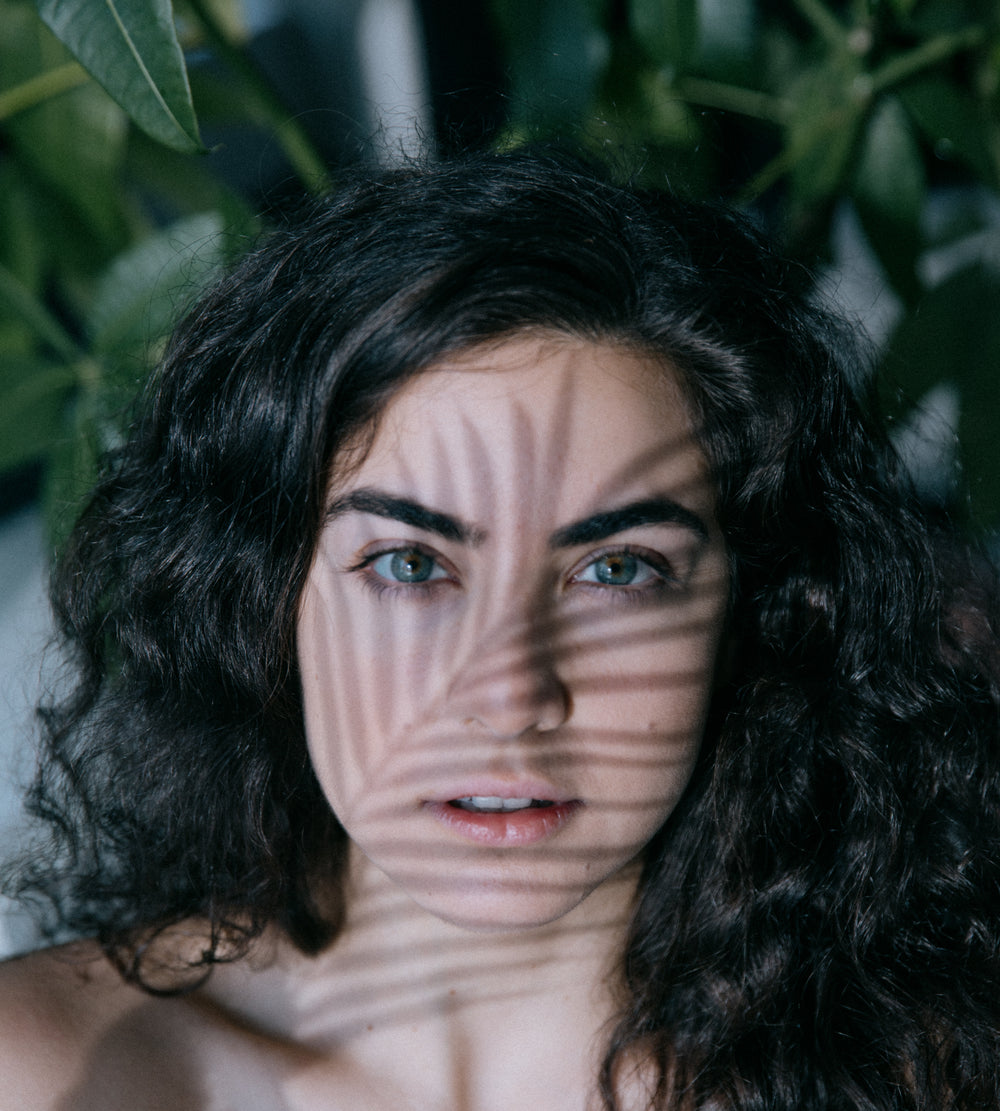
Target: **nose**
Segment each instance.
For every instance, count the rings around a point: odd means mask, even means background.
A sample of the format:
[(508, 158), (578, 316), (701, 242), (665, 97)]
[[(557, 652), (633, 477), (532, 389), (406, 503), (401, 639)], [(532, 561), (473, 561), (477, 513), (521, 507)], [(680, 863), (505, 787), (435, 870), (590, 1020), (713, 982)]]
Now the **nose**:
[(549, 639), (528, 626), (514, 635), (487, 637), (455, 679), (450, 692), (453, 710), (463, 725), (476, 724), (498, 739), (514, 739), (530, 732), (547, 732), (559, 728), (567, 719), (571, 709), (569, 692), (558, 673), (556, 657)]

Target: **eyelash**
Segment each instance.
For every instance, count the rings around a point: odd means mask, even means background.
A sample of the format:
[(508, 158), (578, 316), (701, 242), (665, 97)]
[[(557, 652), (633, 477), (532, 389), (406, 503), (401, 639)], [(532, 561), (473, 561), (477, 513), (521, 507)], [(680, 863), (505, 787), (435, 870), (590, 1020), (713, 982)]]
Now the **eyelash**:
[[(397, 544), (379, 549), (366, 555), (347, 570), (361, 573), (361, 582), (378, 597), (385, 594), (418, 597), (446, 585), (455, 585), (457, 578), (444, 561), (432, 551), (417, 543), (408, 543), (403, 545)], [(445, 575), (409, 582), (394, 580), (372, 569), (378, 561), (388, 556), (417, 554), (431, 561), (435, 568), (444, 571)]]
[[(613, 598), (624, 603), (644, 601), (678, 589), (682, 583), (670, 563), (661, 555), (644, 548), (626, 544), (610, 547), (595, 553), (589, 553), (585, 561), (569, 577), (570, 582), (585, 589), (604, 592), (610, 591)], [(639, 584), (625, 583), (618, 584), (582, 579), (582, 575), (603, 560), (609, 560), (614, 557), (625, 557), (637, 562), (640, 573), (644, 567), (649, 573), (648, 578)]]
[[(568, 577), (568, 584), (590, 591), (598, 591), (623, 602), (639, 602), (664, 593), (676, 591), (681, 584), (668, 560), (657, 553), (630, 545), (618, 545), (590, 554)], [(457, 584), (458, 576), (441, 557), (418, 542), (381, 548), (367, 555), (347, 570), (361, 573), (363, 585), (378, 596), (388, 594), (418, 598), (443, 587)], [(582, 575), (602, 561), (621, 556), (636, 562), (639, 574), (645, 569), (648, 573), (646, 580), (636, 585), (629, 583), (611, 583), (582, 579)], [(387, 556), (405, 556), (416, 554), (430, 561), (432, 568), (427, 578), (407, 582), (390, 578), (373, 567)], [(438, 576), (435, 571), (444, 572)]]

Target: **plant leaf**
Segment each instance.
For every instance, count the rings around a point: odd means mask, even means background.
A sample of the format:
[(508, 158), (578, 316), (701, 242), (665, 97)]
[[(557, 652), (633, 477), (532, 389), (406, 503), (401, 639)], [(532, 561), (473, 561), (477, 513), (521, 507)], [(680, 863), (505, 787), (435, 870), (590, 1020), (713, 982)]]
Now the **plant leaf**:
[(1000, 273), (978, 262), (957, 272), (922, 298), (916, 310), (905, 316), (892, 337), (886, 359), (887, 369), (910, 400), (923, 396), (940, 383), (950, 383), (957, 388), (960, 404), (958, 435), (974, 517), (984, 525), (996, 527), (1000, 522), (1000, 474), (996, 453), (996, 415), (1000, 410)]
[(129, 122), (117, 105), (97, 86), (89, 82), (56, 101), (50, 101), (12, 121), (9, 130), (22, 163), (67, 204), (90, 235), (111, 251), (119, 249), (125, 236), (125, 221), (120, 196), (116, 190)]
[(992, 185), (997, 184), (997, 168), (989, 154), (992, 141), (989, 130), (992, 125), (979, 110), (974, 100), (954, 84), (940, 77), (932, 76), (904, 84), (899, 90), (900, 100), (940, 156), (952, 155), (962, 159), (984, 181)]
[(834, 57), (821, 66), (804, 70), (787, 91), (792, 110), (787, 123), (785, 157), (790, 167), (790, 182), (793, 199), (804, 207), (821, 205), (828, 202), (842, 186), (856, 142), (865, 107), (852, 92), (857, 73), (853, 60), (843, 61)]
[(699, 0), (697, 7), (697, 56), (699, 68), (704, 68), (706, 75), (717, 80), (753, 85), (760, 60), (758, 54), (760, 26), (761, 22), (755, 0), (728, 0), (723, 4), (713, 0)]
[[(74, 238), (86, 240), (91, 260), (120, 250), (126, 234), (119, 175), (128, 127), (127, 117), (99, 86), (87, 78), (84, 84), (53, 97), (47, 97), (4, 122), (4, 136), (22, 173), (31, 177), (31, 189), (39, 196), (40, 207), (49, 208), (54, 196), (70, 211), (77, 228)], [(30, 4), (11, 9), (8, 3), (0, 12), (0, 74), (23, 85), (65, 67), (70, 57), (65, 47), (42, 25)], [(58, 245), (60, 259), (66, 258), (63, 232), (46, 228), (45, 241)], [(47, 223), (53, 218), (46, 212), (42, 222)]]
[(91, 429), (78, 410), (69, 422), (66, 435), (55, 441), (49, 454), (42, 494), (42, 508), (51, 548), (55, 553), (62, 549), (88, 492), (96, 482), (100, 453)]
[(697, 0), (631, 0), (629, 11), (630, 22), (637, 40), (654, 60), (683, 69), (697, 50), (699, 29)]
[(0, 473), (49, 452), (56, 440), (65, 435), (65, 409), (67, 398), (76, 381), (75, 368), (66, 364), (55, 364), (31, 357), (12, 357), (7, 355), (0, 373), (0, 395), (4, 400), (0, 418)]
[(31, 328), (35, 335), (57, 355), (68, 361), (78, 358), (80, 352), (72, 339), (62, 326), (41, 302), (8, 270), (0, 264), (0, 297), (11, 311), (11, 315), (19, 319)]
[(913, 303), (921, 291), (916, 274), (916, 264), (921, 245), (920, 220), (924, 202), (926, 185), (921, 151), (912, 132), (906, 112), (895, 97), (883, 97), (866, 125), (853, 184), (853, 195), (864, 230), (893, 286), (908, 303)]
[(100, 279), (87, 323), (95, 353), (112, 353), (143, 348), (169, 330), (187, 301), (201, 290), (215, 273), (224, 256), (221, 219), (215, 212), (185, 218), (141, 242), (115, 260)]
[(110, 95), (144, 131), (170, 147), (190, 153), (204, 150), (199, 136), (184, 61), (175, 30), (170, 0), (38, 0), (38, 12), (45, 23)]
[[(34, 210), (35, 194), (21, 167), (15, 159), (9, 158), (0, 163), (0, 227), (4, 228), (0, 240), (0, 264), (29, 291), (36, 291), (43, 281), (43, 260), (45, 253), (44, 231), (36, 219)], [(0, 305), (0, 318), (6, 315), (5, 306)]]

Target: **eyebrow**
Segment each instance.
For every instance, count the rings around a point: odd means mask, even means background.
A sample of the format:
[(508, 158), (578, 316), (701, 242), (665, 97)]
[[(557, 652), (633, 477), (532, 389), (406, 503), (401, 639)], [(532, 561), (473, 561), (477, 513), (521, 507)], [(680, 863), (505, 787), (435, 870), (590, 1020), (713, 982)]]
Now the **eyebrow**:
[[(669, 498), (661, 497), (633, 502), (619, 508), (595, 514), (563, 527), (552, 534), (549, 543), (552, 548), (564, 548), (603, 540), (625, 530), (652, 524), (678, 524), (694, 533), (701, 541), (707, 541), (709, 534), (706, 525), (698, 515)], [(475, 547), (482, 543), (487, 534), (482, 530), (448, 514), (431, 509), (413, 500), (398, 497), (370, 488), (362, 488), (346, 495), (333, 503), (326, 514), (328, 520), (350, 510), (395, 520), (441, 536), (445, 539)]]
[(350, 510), (399, 521), (422, 530), (434, 533), (446, 539), (476, 547), (486, 538), (484, 532), (448, 514), (434, 510), (409, 499), (396, 497), (371, 488), (362, 488), (346, 495), (332, 504), (327, 513), (328, 520)]
[(701, 541), (707, 541), (709, 536), (707, 527), (699, 516), (669, 498), (662, 497), (633, 502), (614, 510), (598, 513), (557, 530), (550, 538), (550, 545), (554, 548), (569, 547), (605, 539), (628, 529), (653, 524), (678, 524), (694, 533)]

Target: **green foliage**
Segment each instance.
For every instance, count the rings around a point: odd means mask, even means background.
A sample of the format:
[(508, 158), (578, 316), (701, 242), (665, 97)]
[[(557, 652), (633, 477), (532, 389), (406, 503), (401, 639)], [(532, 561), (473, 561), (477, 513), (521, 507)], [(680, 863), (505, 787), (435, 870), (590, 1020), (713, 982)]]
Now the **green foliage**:
[(904, 317), (891, 339), (887, 359), (887, 388), (897, 380), (910, 396), (923, 397), (942, 381), (958, 387), (962, 404), (957, 431), (973, 500), (984, 518), (996, 522), (995, 508), (1000, 505), (1000, 472), (997, 449), (997, 417), (1000, 412), (1000, 281), (995, 267), (978, 261), (963, 266), (921, 298), (918, 311)]
[[(791, 252), (808, 261), (830, 255), (835, 220), (852, 212), (902, 309), (885, 353), (891, 397), (903, 424), (913, 404), (944, 381), (956, 390), (961, 404), (958, 433), (978, 521), (1000, 525), (1000, 476), (992, 446), (1000, 408), (1000, 272), (995, 213), (1000, 207), (1000, 11), (992, 0), (664, 0), (488, 0), (507, 55), (508, 117), (500, 144), (553, 135), (596, 149), (641, 178), (685, 193), (761, 204)], [(118, 442), (129, 400), (157, 356), (172, 317), (257, 226), (203, 148), (197, 121), (225, 120), (266, 132), (306, 188), (323, 189), (330, 171), (248, 55), (236, 0), (0, 0), (0, 371), (0, 473), (43, 460), (53, 537), (90, 479), (97, 454)], [(193, 52), (214, 58), (214, 67), (188, 69)]]
[(171, 0), (38, 0), (38, 13), (47, 26), (119, 105), (152, 137), (185, 153), (202, 150), (182, 52), (175, 33)]
[(630, 30), (633, 38), (642, 45), (649, 55), (663, 65), (680, 68), (690, 65), (698, 44), (698, 4), (692, 0), (634, 0), (629, 6)]
[[(40, 0), (37, 7), (23, 0), (0, 0), (0, 244), (0, 475), (36, 462), (44, 463), (44, 498), (54, 544), (93, 477), (98, 456), (118, 444), (131, 402), (159, 354), (162, 340), (179, 312), (254, 227), (244, 203), (205, 168), (185, 63), (168, 0)], [(228, 0), (222, 0), (204, 13), (216, 31)], [(206, 31), (188, 19), (189, 47), (206, 40)], [(226, 90), (231, 98), (253, 80), (245, 75)]]
[(926, 195), (926, 177), (922, 154), (907, 112), (896, 97), (886, 95), (877, 103), (867, 120), (852, 183), (851, 193), (869, 241), (893, 286), (910, 304), (919, 299), (921, 291), (916, 271), (921, 243), (920, 223)]
[[(957, 390), (960, 413), (958, 435), (970, 490), (972, 518), (981, 525), (1000, 526), (1000, 473), (993, 445), (1000, 413), (1000, 343), (994, 335), (1000, 315), (1000, 251), (990, 254), (988, 229), (1000, 208), (1000, 7), (985, 0), (793, 0), (783, 6), (753, 0), (610, 0), (585, 7), (590, 26), (583, 35), (574, 16), (574, 37), (592, 44), (576, 88), (589, 94), (572, 117), (537, 95), (538, 69), (524, 82), (514, 65), (512, 139), (556, 134), (613, 155), (620, 149), (628, 172), (687, 194), (761, 204), (776, 223), (786, 249), (808, 262), (831, 257), (835, 220), (852, 213), (902, 310), (886, 350), (887, 375), (896, 388), (886, 391), (902, 427), (921, 398), (943, 382)], [(531, 48), (559, 51), (562, 0), (532, 0), (531, 27), (547, 29), (543, 47), (523, 40), (525, 0), (492, 0), (500, 24), (515, 59)], [(993, 199), (994, 215), (983, 202), (932, 237), (936, 207), (959, 195)], [(931, 280), (927, 254), (951, 249), (969, 263), (942, 284)]]

